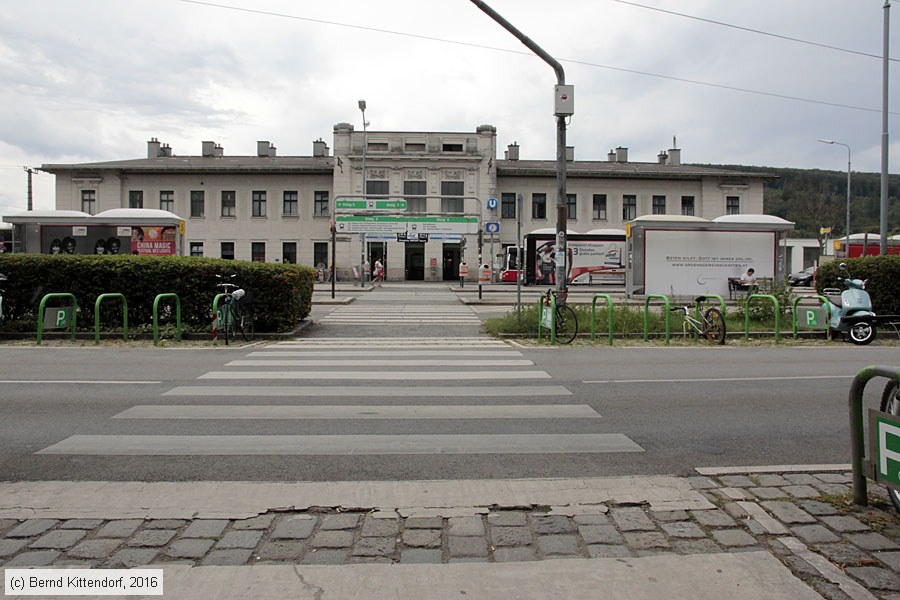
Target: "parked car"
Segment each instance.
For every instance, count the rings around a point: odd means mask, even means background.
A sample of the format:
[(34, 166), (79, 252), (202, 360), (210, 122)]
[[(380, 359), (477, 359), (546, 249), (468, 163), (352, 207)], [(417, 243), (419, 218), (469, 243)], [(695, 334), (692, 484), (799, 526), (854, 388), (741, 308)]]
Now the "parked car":
[(814, 280), (817, 267), (812, 266), (788, 276), (788, 283), (792, 286), (812, 286)]

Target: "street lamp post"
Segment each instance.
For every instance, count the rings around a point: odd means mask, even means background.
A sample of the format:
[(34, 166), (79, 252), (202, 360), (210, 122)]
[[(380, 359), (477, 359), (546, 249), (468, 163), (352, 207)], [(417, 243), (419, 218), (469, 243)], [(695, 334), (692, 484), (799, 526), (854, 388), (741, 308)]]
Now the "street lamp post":
[[(359, 110), (361, 110), (364, 130), (364, 138), (362, 158), (362, 187), (363, 197), (365, 200), (367, 193), (366, 161), (367, 143), (367, 123), (365, 118), (366, 102), (363, 98), (358, 101)], [(366, 235), (363, 231), (360, 235), (361, 250), (360, 267), (360, 286), (365, 287), (365, 272), (364, 267), (365, 261)]]
[(850, 240), (850, 212), (851, 190), (851, 149), (849, 145), (844, 143), (831, 140), (822, 139), (818, 139), (819, 142), (827, 144), (843, 146), (847, 148), (848, 155), (847, 178), (846, 207), (846, 255), (849, 256)]

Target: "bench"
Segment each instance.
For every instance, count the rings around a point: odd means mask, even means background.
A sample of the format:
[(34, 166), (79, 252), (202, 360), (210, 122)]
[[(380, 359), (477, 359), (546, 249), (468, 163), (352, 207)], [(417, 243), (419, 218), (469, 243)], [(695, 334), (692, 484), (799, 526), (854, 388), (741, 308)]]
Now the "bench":
[(728, 283), (729, 299), (733, 300), (736, 294), (743, 294), (748, 296), (761, 291), (768, 292), (773, 289), (773, 278), (769, 277), (762, 277), (758, 278), (755, 284), (742, 283), (740, 277), (728, 277)]

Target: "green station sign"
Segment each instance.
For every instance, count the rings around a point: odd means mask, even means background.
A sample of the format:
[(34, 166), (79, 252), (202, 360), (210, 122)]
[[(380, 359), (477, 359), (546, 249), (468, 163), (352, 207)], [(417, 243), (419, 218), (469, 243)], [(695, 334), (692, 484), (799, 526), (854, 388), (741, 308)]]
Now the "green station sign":
[(336, 204), (336, 210), (364, 210), (405, 211), (407, 208), (407, 201), (403, 199), (391, 200), (341, 199), (337, 199)]
[(377, 216), (336, 215), (335, 222), (338, 233), (401, 233), (406, 232), (410, 234), (473, 234), (478, 232), (478, 217), (473, 216), (451, 217), (423, 216), (399, 216), (393, 215)]

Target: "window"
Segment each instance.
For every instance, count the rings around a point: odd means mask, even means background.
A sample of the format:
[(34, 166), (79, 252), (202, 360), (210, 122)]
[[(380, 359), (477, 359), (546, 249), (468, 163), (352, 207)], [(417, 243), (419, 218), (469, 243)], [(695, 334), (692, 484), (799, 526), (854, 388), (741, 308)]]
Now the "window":
[(389, 182), (386, 180), (366, 180), (366, 195), (387, 195), (389, 192)]
[(256, 262), (265, 262), (266, 258), (265, 246), (265, 242), (251, 242), (251, 261)]
[(313, 264), (316, 265), (323, 264), (328, 265), (328, 242), (314, 242), (313, 246)]
[(297, 242), (282, 242), (282, 262), (288, 264), (296, 264), (297, 260)]
[(463, 152), (463, 143), (442, 143), (442, 152)]
[(143, 209), (143, 191), (138, 190), (138, 191), (133, 190), (129, 192), (129, 208)]
[(426, 181), (404, 181), (404, 195), (411, 196), (420, 196), (422, 197), (407, 198), (407, 212), (416, 213), (423, 213), (427, 212), (427, 202), (425, 197), (426, 191)]
[(682, 196), (681, 201), (681, 214), (685, 216), (695, 216), (695, 211), (694, 213), (695, 207), (694, 202), (695, 200), (693, 196)]
[(445, 196), (462, 196), (464, 193), (464, 182), (460, 181), (441, 181), (441, 213), (464, 213), (464, 198), (448, 198)]
[(387, 142), (368, 142), (367, 149), (370, 152), (387, 152), (389, 148)]
[(252, 210), (251, 217), (266, 217), (266, 191), (252, 191)]
[(407, 142), (405, 145), (405, 153), (426, 153), (426, 147), (425, 143), (419, 143)]
[(567, 219), (577, 220), (577, 194), (566, 194), (566, 199)]
[(96, 211), (96, 190), (81, 190), (81, 211), (93, 215)]
[(204, 217), (205, 213), (205, 191), (191, 191), (190, 196), (190, 217)]
[(160, 209), (171, 212), (175, 212), (175, 200), (174, 191), (160, 191)]
[(636, 199), (636, 195), (623, 195), (623, 221), (627, 221), (634, 220), (637, 216)]
[(736, 196), (726, 196), (726, 214), (729, 215), (736, 214), (740, 214), (740, 197)]
[(204, 253), (203, 252), (203, 242), (190, 242), (190, 256), (195, 257), (203, 257)]
[(234, 247), (234, 242), (221, 242), (221, 248), (220, 255), (222, 259), (227, 259), (232, 260), (235, 258)]
[(594, 194), (593, 199), (592, 218), (595, 220), (607, 220), (607, 198), (605, 194)]
[(534, 193), (532, 196), (532, 219), (547, 219), (546, 210), (546, 193)]
[(314, 216), (328, 216), (330, 211), (329, 200), (329, 191), (314, 191)]
[(503, 193), (501, 196), (501, 218), (506, 219), (515, 219), (516, 215), (517, 197), (515, 193)]
[(652, 198), (652, 214), (661, 215), (666, 214), (666, 197), (662, 196), (654, 195)]
[(283, 207), (282, 214), (285, 216), (298, 216), (298, 191), (285, 191), (283, 194)]
[(236, 217), (236, 195), (235, 191), (222, 191), (221, 196), (221, 217)]

